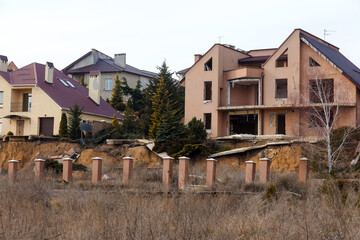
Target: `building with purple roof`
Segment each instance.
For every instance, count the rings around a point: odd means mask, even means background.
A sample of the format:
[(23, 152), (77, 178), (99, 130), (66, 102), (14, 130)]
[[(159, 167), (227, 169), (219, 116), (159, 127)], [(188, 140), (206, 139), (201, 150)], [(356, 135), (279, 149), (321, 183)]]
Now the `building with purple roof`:
[(135, 88), (139, 80), (141, 82), (142, 88), (146, 88), (148, 84), (150, 79), (156, 77), (156, 74), (148, 71), (138, 69), (126, 63), (126, 53), (119, 54), (115, 54), (113, 58), (95, 49), (93, 49), (87, 53), (76, 60), (63, 69), (62, 71), (70, 77), (79, 82), (82, 76), (86, 84), (88, 84), (90, 79), (90, 72), (95, 71), (99, 71), (99, 77), (100, 81), (99, 84), (101, 97), (105, 99), (110, 99), (112, 94), (112, 89), (114, 85), (114, 81), (116, 73), (118, 73), (120, 78), (121, 79), (125, 78), (130, 88)]
[(0, 135), (5, 135), (9, 130), (16, 135), (40, 135), (49, 136), (58, 134), (61, 117), (62, 113), (67, 113), (77, 104), (83, 112), (82, 116), (82, 120), (92, 123), (97, 122), (106, 123), (111, 123), (114, 113), (118, 119), (122, 119), (122, 115), (110, 106), (104, 99), (100, 97), (100, 88), (94, 88), (99, 80), (98, 75), (91, 76), (92, 85), (87, 88), (72, 79), (62, 72), (55, 68), (53, 64), (49, 62), (45, 65), (37, 63), (32, 63), (17, 70), (11, 72), (7, 72), (7, 58), (3, 57), (0, 60)]

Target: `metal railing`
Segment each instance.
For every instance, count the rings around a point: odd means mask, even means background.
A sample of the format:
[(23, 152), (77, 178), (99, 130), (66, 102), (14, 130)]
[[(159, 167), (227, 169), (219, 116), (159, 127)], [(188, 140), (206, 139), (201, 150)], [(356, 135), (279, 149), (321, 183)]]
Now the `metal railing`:
[(13, 102), (11, 103), (11, 107), (10, 111), (13, 112), (30, 112), (31, 110), (31, 103), (17, 102)]

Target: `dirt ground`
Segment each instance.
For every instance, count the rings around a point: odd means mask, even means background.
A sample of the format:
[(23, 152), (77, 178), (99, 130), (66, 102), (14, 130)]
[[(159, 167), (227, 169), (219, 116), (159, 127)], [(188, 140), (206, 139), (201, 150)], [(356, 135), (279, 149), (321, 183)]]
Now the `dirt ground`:
[[(135, 167), (161, 168), (162, 164), (161, 158), (156, 154), (148, 149), (145, 145), (137, 144), (125, 144), (117, 146), (104, 144), (93, 148), (84, 148), (79, 144), (55, 139), (51, 141), (20, 141), (0, 142), (0, 169), (7, 169), (8, 165), (8, 160), (14, 159), (19, 161), (20, 168), (26, 168), (32, 165), (34, 158), (48, 158), (49, 156), (65, 154), (63, 153), (73, 148), (80, 154), (77, 163), (90, 167), (93, 157), (102, 157), (104, 160), (104, 167), (109, 168), (122, 168), (122, 163), (121, 159), (126, 156), (130, 156), (134, 158)], [(245, 161), (253, 161), (258, 162), (260, 157), (267, 157), (272, 159), (271, 170), (280, 171), (288, 170), (293, 171), (297, 170), (299, 158), (301, 157), (301, 144), (293, 144), (289, 146), (278, 146), (270, 147), (245, 153), (221, 157), (217, 158), (219, 165), (226, 165), (235, 168), (241, 168), (245, 167)], [(205, 161), (206, 157), (198, 157), (196, 161), (198, 165), (205, 165)], [(243, 142), (241, 146), (246, 146), (250, 143)], [(237, 144), (237, 148), (241, 145)]]

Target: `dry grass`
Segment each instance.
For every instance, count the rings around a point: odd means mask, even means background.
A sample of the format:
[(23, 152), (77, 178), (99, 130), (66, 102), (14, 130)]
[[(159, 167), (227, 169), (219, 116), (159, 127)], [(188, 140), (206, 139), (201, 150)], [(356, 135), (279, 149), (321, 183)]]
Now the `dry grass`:
[[(306, 185), (295, 182), (297, 175), (292, 173), (272, 174), (272, 184), (245, 184), (243, 180), (243, 172), (219, 167), (217, 190), (231, 190), (234, 194), (200, 194), (193, 191), (179, 192), (175, 187), (168, 193), (161, 184), (161, 170), (145, 169), (135, 171), (134, 181), (126, 185), (121, 183), (119, 172), (108, 173), (113, 176), (112, 180), (93, 185), (86, 178), (90, 175), (77, 176), (75, 183), (63, 184), (59, 181), (60, 177), (53, 175), (41, 183), (33, 182), (31, 171), (22, 172), (15, 183), (9, 183), (5, 175), (0, 177), (0, 239), (203, 239), (360, 239), (360, 196), (357, 188), (350, 184), (344, 185), (329, 181), (322, 184), (310, 183)], [(190, 174), (200, 176), (204, 173), (202, 168), (194, 168)], [(203, 184), (201, 177), (190, 180), (198, 184)], [(291, 192), (301, 193), (301, 197), (290, 193)]]

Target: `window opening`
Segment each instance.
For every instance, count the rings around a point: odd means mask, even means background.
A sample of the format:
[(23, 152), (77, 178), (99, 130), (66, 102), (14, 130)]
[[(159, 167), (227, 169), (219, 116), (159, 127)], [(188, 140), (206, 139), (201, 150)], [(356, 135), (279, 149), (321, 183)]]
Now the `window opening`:
[(287, 79), (276, 79), (276, 93), (275, 98), (279, 99), (280, 98), (287, 98)]
[(69, 86), (63, 79), (59, 78), (58, 78), (62, 83), (64, 86), (69, 87)]
[(211, 58), (205, 63), (204, 68), (205, 66), (205, 71), (212, 71), (212, 58)]
[(75, 86), (68, 80), (65, 81), (68, 83), (69, 86), (70, 84), (71, 88), (75, 88)]
[(107, 79), (105, 79), (105, 90), (112, 90), (113, 86), (113, 79), (109, 78)]
[(313, 58), (309, 57), (309, 66), (311, 67), (315, 67), (320, 66), (320, 64), (316, 62)]
[(208, 101), (212, 100), (212, 82), (207, 81), (209, 82), (204, 82), (204, 101)]
[(4, 92), (2, 91), (0, 91), (0, 108), (4, 107), (3, 106), (3, 98)]
[(205, 128), (206, 130), (210, 130), (211, 128), (211, 113), (205, 113), (204, 116), (204, 122)]
[(276, 61), (276, 67), (288, 67), (288, 59), (287, 48), (282, 54)]
[(312, 103), (319, 103), (323, 102), (326, 103), (330, 103), (334, 102), (334, 83), (333, 79), (319, 79), (317, 80), (309, 80), (309, 101)]

